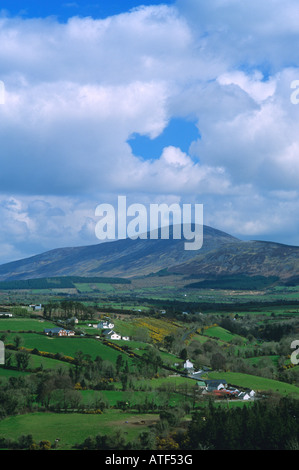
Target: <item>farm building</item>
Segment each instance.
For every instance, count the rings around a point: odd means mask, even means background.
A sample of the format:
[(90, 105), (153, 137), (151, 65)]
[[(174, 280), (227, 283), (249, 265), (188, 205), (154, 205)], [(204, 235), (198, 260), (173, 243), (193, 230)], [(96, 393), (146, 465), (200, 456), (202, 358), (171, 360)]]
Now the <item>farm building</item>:
[(75, 332), (71, 330), (67, 330), (62, 328), (56, 327), (58, 328), (46, 329), (45, 328), (44, 333), (49, 336), (57, 336), (61, 337), (70, 336), (74, 336), (75, 334)]
[(40, 311), (42, 309), (42, 305), (40, 304), (38, 305), (32, 304), (28, 306), (33, 309), (35, 311)]
[(198, 379), (197, 384), (200, 389), (205, 389), (206, 385), (204, 381), (203, 380), (199, 380)]
[[(239, 391), (238, 389), (234, 387), (228, 386), (226, 380), (203, 380), (198, 383), (200, 388), (204, 388), (204, 393), (213, 395), (214, 397), (223, 398), (237, 398), (243, 400), (254, 400), (256, 394), (254, 390)], [(201, 384), (203, 382), (205, 383), (205, 387), (202, 387)]]
[(121, 336), (113, 331), (114, 330), (105, 330), (103, 333), (104, 337), (111, 340), (121, 340)]
[(76, 317), (73, 317), (68, 319), (67, 318), (66, 323), (77, 324), (78, 324), (79, 321), (78, 320)]
[(185, 363), (184, 364), (184, 369), (186, 369), (188, 371), (192, 371), (194, 368), (193, 363), (192, 363), (187, 359)]
[(238, 398), (245, 400), (250, 400), (254, 399), (255, 395), (255, 391), (253, 390), (247, 390), (249, 391), (241, 392), (238, 394)]
[(112, 330), (114, 326), (114, 324), (108, 321), (101, 321), (101, 322), (97, 324), (97, 328), (100, 329), (107, 329)]
[(227, 383), (226, 380), (205, 380), (206, 386), (206, 390), (210, 392), (211, 391), (224, 389), (227, 387)]

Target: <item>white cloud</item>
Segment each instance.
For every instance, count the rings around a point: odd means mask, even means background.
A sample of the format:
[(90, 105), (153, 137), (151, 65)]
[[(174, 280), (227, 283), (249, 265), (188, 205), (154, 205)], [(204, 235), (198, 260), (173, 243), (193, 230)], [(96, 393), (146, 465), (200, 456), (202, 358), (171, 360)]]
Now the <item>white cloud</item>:
[(242, 71), (232, 71), (234, 72), (224, 74), (218, 77), (217, 81), (222, 85), (236, 85), (243, 90), (251, 97), (257, 102), (260, 103), (273, 95), (275, 91), (275, 81), (272, 79), (266, 82), (263, 81), (263, 74), (259, 71), (255, 71), (252, 77), (248, 76)]
[[(1, 161), (0, 184), (2, 194), (0, 212), (5, 222), (0, 235), (2, 246), (15, 246), (15, 253), (20, 253), (21, 240), (28, 239), (27, 250), (88, 242), (96, 242), (93, 237), (94, 209), (104, 196), (125, 193), (150, 200), (174, 198), (188, 203), (187, 198), (206, 204), (207, 218), (216, 226), (246, 235), (271, 234), (271, 222), (278, 238), (289, 235), (279, 229), (279, 216), (288, 224), (286, 210), (296, 219), (299, 160), (299, 106), (292, 105), (290, 98), (292, 81), (299, 78), (299, 69), (292, 64), (299, 64), (298, 37), (298, 8), (295, 0), (238, 1), (234, 0), (178, 0), (174, 8), (163, 5), (141, 8), (102, 20), (76, 17), (61, 25), (54, 19), (0, 18), (0, 79), (5, 82), (6, 97), (5, 104), (0, 106), (0, 127)], [(150, 161), (134, 156), (127, 141), (134, 132), (154, 138), (160, 135), (172, 117), (191, 117), (197, 125), (200, 138), (191, 144), (188, 152), (169, 144)], [(270, 217), (273, 199), (276, 205), (276, 218)], [(293, 233), (299, 233), (296, 223), (292, 221)], [(260, 201), (255, 207), (251, 203), (254, 196)]]
[[(192, 154), (197, 156), (204, 162), (214, 165), (222, 165), (227, 169), (235, 184), (240, 183), (253, 183), (258, 190), (269, 189), (294, 190), (299, 186), (298, 159), (298, 151), (299, 139), (298, 134), (299, 108), (290, 103), (290, 77), (299, 72), (286, 69), (274, 77), (268, 91), (258, 106), (250, 106), (243, 109), (235, 109), (235, 113), (230, 116), (224, 115), (220, 112), (216, 119), (201, 119), (202, 139), (192, 145)], [(243, 82), (237, 86), (245, 89), (243, 73), (241, 75)], [(248, 94), (252, 94), (252, 89), (249, 85)], [(223, 86), (227, 87), (227, 81)], [(275, 82), (275, 93), (273, 91)]]
[(283, 2), (276, 0), (266, 0), (262, 2), (258, 0), (216, 0), (209, 2), (202, 0), (177, 0), (178, 9), (188, 18), (189, 23), (199, 39), (203, 37), (205, 55), (216, 55), (227, 63), (228, 69), (245, 67), (249, 69), (265, 66), (273, 73), (291, 64), (298, 63), (299, 53), (296, 43), (298, 39), (298, 6), (296, 0), (287, 0)]

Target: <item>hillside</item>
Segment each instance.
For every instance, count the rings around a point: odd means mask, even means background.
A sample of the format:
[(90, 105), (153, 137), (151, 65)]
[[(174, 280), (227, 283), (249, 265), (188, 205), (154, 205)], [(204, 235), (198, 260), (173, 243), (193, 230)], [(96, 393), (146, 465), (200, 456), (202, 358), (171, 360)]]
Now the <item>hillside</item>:
[(251, 276), (261, 275), (267, 277), (277, 276), (281, 279), (286, 279), (294, 277), (299, 273), (299, 247), (288, 246), (276, 243), (257, 241), (249, 241), (238, 243), (228, 243), (219, 249), (213, 250), (207, 253), (199, 253), (194, 258), (183, 263), (169, 268), (169, 273), (176, 273), (201, 277), (207, 277), (233, 275), (241, 275), (245, 274)]
[(148, 275), (162, 271), (171, 274), (180, 274), (202, 278), (218, 275), (233, 275), (238, 274), (272, 276), (277, 276), (283, 279), (291, 278), (299, 274), (299, 247), (288, 246), (270, 242), (242, 241), (226, 233), (204, 225), (203, 247), (198, 251), (190, 251), (184, 250), (184, 239), (174, 240), (170, 234), (169, 240), (157, 239), (129, 239), (97, 244), (90, 246), (62, 248), (56, 249), (18, 261), (4, 264), (0, 266), (0, 281), (63, 276), (80, 276), (91, 277), (100, 276), (129, 278)]

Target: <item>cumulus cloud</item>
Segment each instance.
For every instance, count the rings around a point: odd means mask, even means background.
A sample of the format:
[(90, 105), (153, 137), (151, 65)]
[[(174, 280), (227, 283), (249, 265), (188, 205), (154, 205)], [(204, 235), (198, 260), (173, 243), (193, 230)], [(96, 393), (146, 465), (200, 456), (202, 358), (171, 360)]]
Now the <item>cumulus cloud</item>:
[(68, 197), (40, 196), (26, 196), (22, 195), (14, 197), (3, 193), (0, 197), (0, 216), (1, 220), (0, 233), (0, 256), (3, 263), (33, 255), (47, 250), (65, 246), (77, 246), (96, 243), (94, 232), (95, 220), (94, 214), (95, 206), (91, 202)]
[[(73, 17), (63, 24), (52, 18), (25, 19), (1, 16), (0, 21), (0, 78), (5, 84), (5, 103), (0, 106), (1, 187), (0, 211), (5, 223), (0, 239), (9, 254), (29, 253), (56, 246), (97, 242), (93, 232), (95, 207), (105, 199), (123, 193), (134, 195), (137, 202), (160, 200), (196, 201), (205, 204), (206, 221), (219, 228), (250, 236), (265, 234), (281, 240), (289, 239), (277, 221), (282, 220), (297, 234), (296, 216), (299, 178), (298, 138), (299, 108), (290, 102), (291, 82), (299, 78), (298, 33), (298, 8), (295, 0), (240, 1), (232, 0), (178, 0), (174, 6), (159, 5), (140, 8), (104, 19)], [(150, 160), (134, 154), (128, 142), (133, 133), (156, 139), (174, 117), (193, 119), (198, 129), (198, 139), (190, 143), (188, 152), (170, 144)]]

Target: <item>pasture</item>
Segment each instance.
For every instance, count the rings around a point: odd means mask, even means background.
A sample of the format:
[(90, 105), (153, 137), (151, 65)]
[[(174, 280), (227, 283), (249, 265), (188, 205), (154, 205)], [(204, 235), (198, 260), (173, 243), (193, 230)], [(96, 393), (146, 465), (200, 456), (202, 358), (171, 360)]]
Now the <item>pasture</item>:
[(27, 435), (32, 435), (36, 443), (46, 439), (53, 444), (59, 438), (58, 450), (71, 450), (77, 443), (81, 443), (90, 436), (94, 437), (99, 434), (111, 434), (112, 432), (119, 431), (123, 432), (127, 441), (136, 439), (141, 432), (147, 429), (149, 425), (159, 421), (159, 415), (151, 414), (138, 414), (123, 412), (112, 409), (99, 414), (61, 413), (34, 413), (22, 415), (12, 416), (0, 421), (0, 435), (4, 436), (8, 439), (15, 439), (16, 436)]

